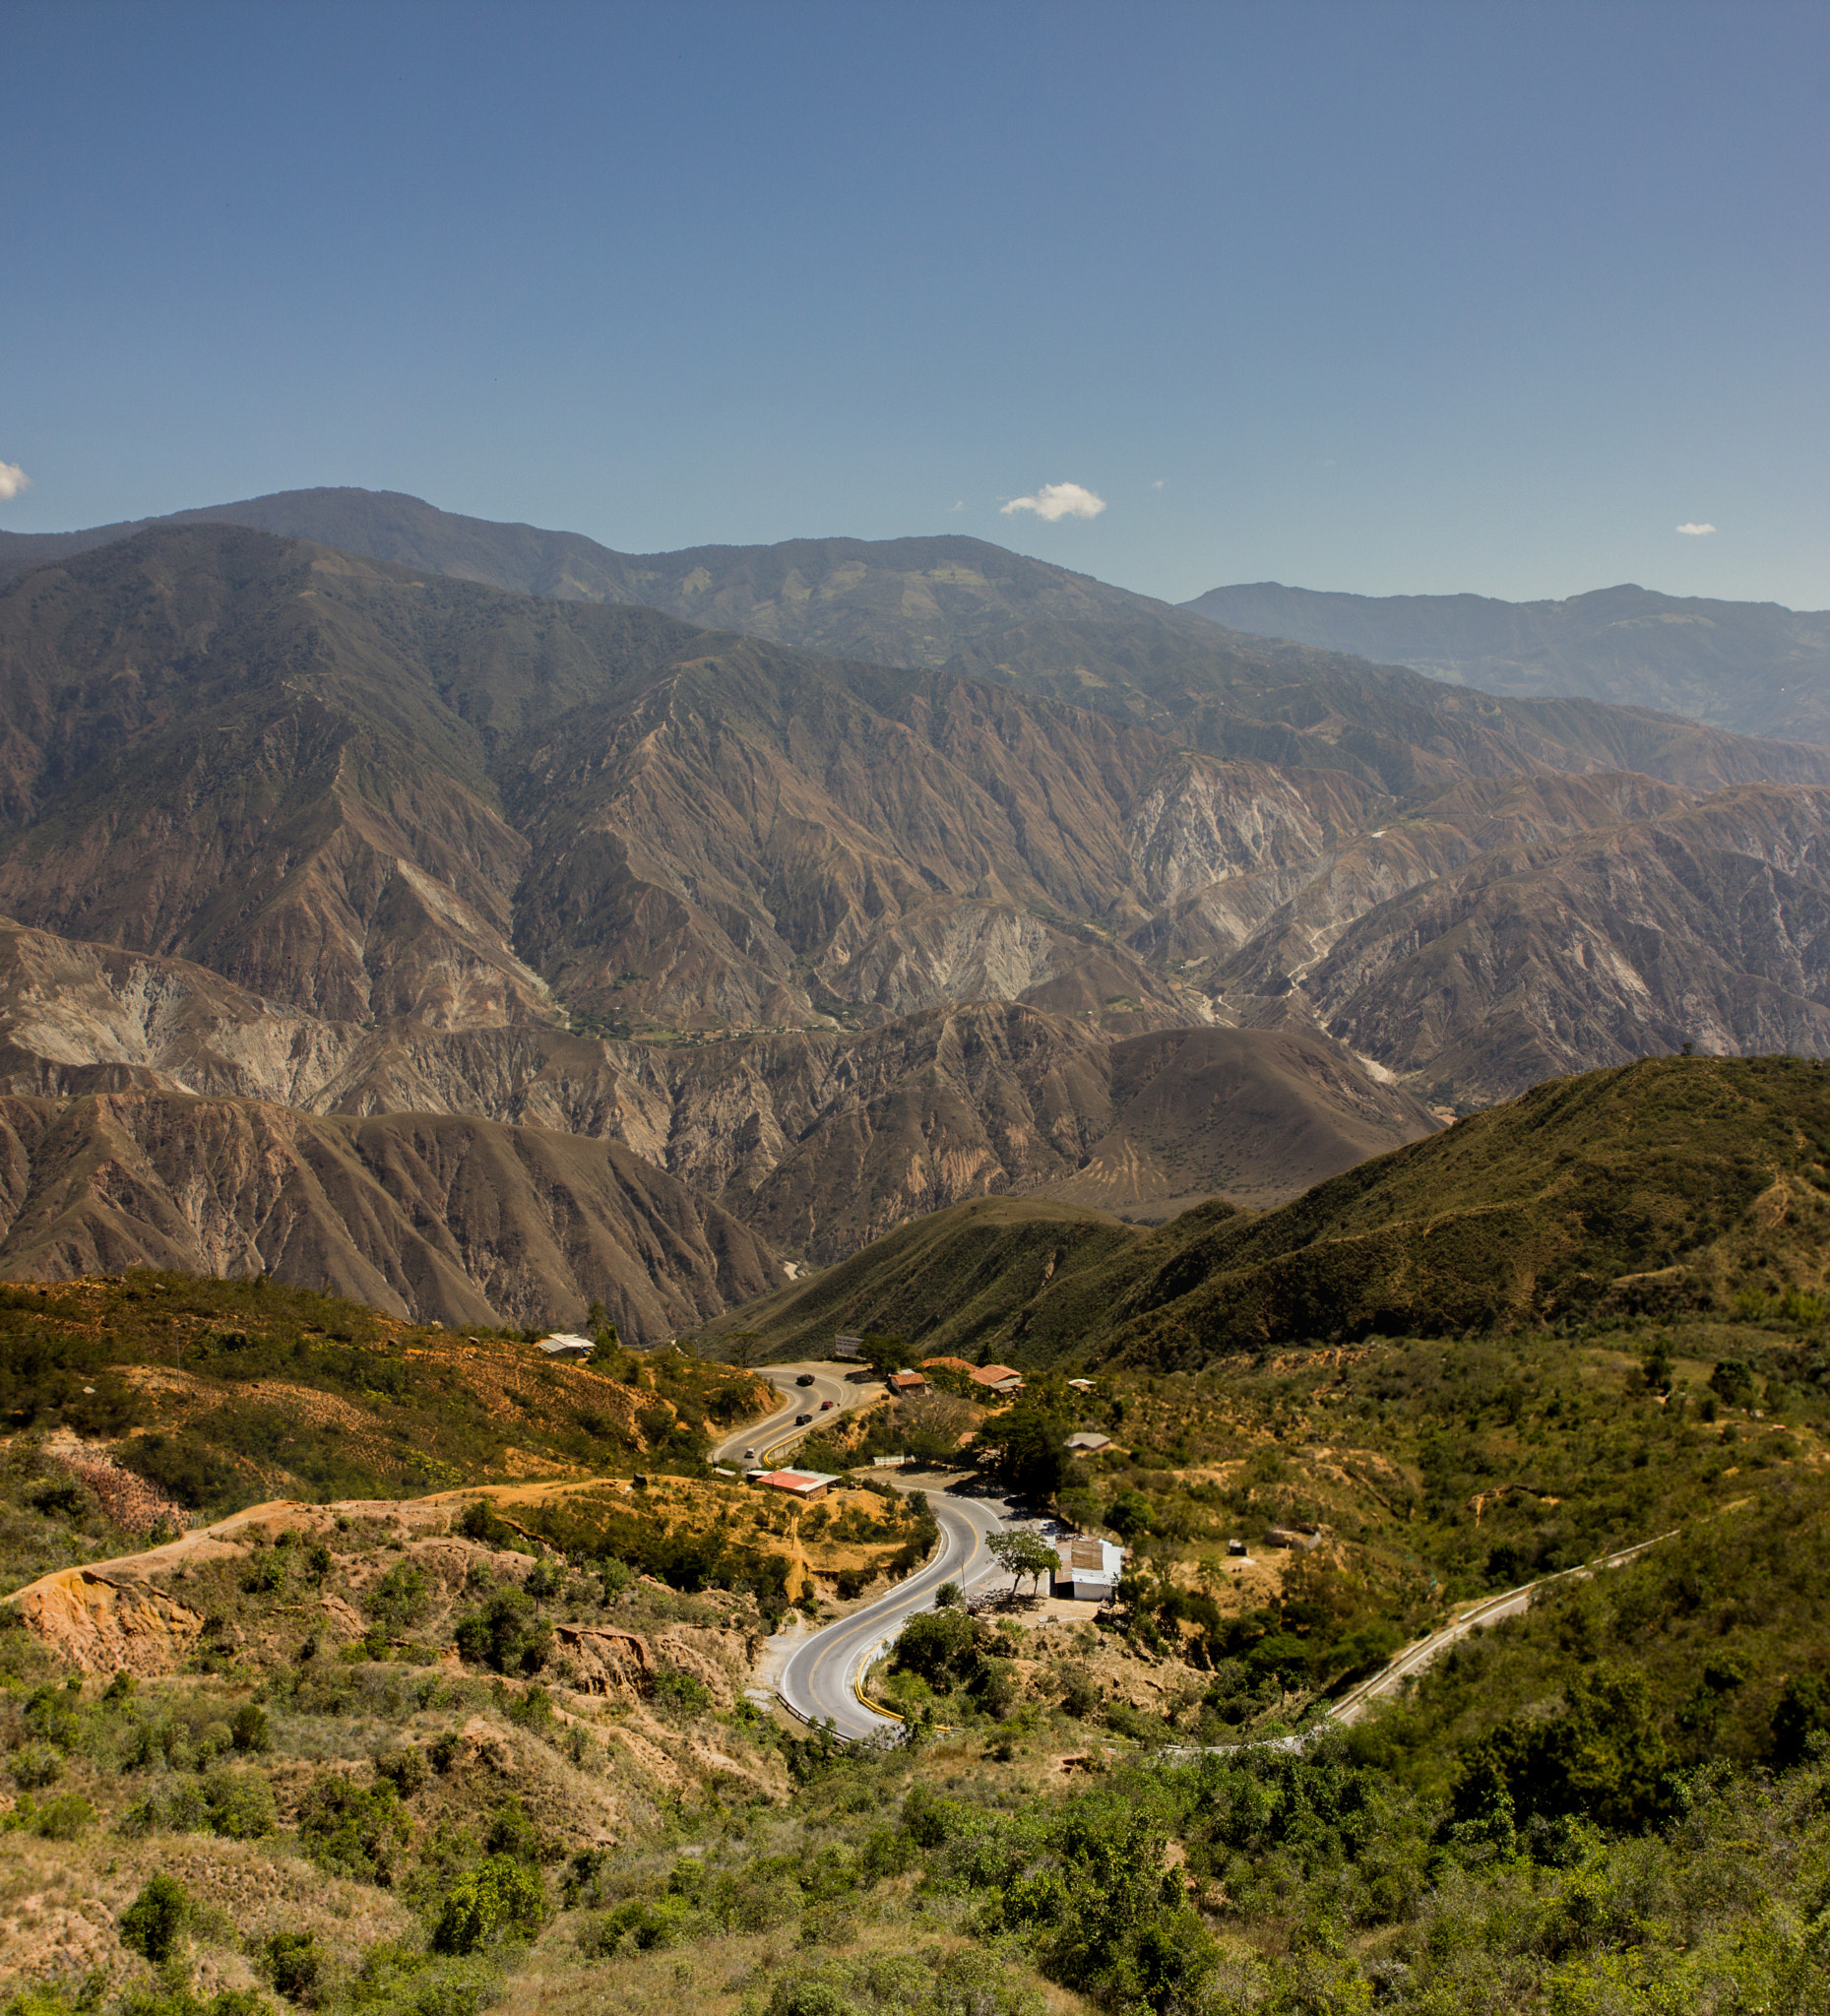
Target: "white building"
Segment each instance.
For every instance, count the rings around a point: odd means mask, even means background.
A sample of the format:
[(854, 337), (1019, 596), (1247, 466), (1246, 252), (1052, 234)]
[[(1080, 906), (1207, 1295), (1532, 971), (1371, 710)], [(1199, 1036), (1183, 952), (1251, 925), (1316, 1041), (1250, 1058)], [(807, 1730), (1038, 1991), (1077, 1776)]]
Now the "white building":
[(1060, 1564), (1053, 1580), (1053, 1595), (1079, 1601), (1104, 1602), (1111, 1600), (1123, 1568), (1124, 1548), (1094, 1537), (1074, 1535), (1055, 1542)]

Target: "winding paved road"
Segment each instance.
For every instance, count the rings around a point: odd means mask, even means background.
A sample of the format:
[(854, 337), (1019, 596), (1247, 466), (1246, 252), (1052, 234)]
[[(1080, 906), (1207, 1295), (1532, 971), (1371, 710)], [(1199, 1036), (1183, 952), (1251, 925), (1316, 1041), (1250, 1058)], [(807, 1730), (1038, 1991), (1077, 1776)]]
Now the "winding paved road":
[(1007, 1524), (1007, 1502), (996, 1497), (955, 1491), (931, 1493), (928, 1502), (941, 1528), (942, 1544), (933, 1559), (884, 1597), (808, 1638), (789, 1654), (775, 1687), (788, 1709), (804, 1721), (831, 1721), (838, 1734), (848, 1739), (867, 1738), (899, 1726), (893, 1719), (866, 1707), (858, 1698), (857, 1681), (875, 1655), (895, 1639), (908, 1616), (924, 1606), (941, 1583), (952, 1579), (968, 1590), (990, 1575), (1002, 1575), (985, 1551), (984, 1541)]
[[(1006, 1501), (976, 1488), (932, 1491), (928, 1501), (941, 1530), (941, 1544), (933, 1559), (877, 1601), (817, 1632), (785, 1653), (775, 1691), (791, 1713), (806, 1721), (828, 1721), (847, 1739), (865, 1738), (897, 1726), (894, 1720), (864, 1707), (857, 1697), (856, 1681), (875, 1654), (895, 1639), (908, 1615), (924, 1606), (940, 1584), (951, 1579), (967, 1590), (1001, 1572), (985, 1552), (984, 1541), (1011, 1521)], [(881, 1389), (875, 1377), (853, 1384), (848, 1374), (858, 1368), (827, 1362), (805, 1362), (758, 1368), (784, 1393), (784, 1407), (726, 1438), (714, 1452), (714, 1462), (740, 1465), (783, 1461), (797, 1441), (831, 1419), (819, 1402), (832, 1399), (835, 1411), (857, 1407), (877, 1397)], [(814, 1412), (814, 1421), (796, 1429), (793, 1418), (800, 1412)], [(814, 1379), (811, 1388), (794, 1383), (803, 1373)]]
[[(942, 1581), (955, 1580), (968, 1590), (999, 1571), (985, 1553), (984, 1540), (1017, 1520), (1002, 1498), (958, 1488), (930, 1494), (929, 1502), (942, 1531), (942, 1546), (932, 1561), (876, 1602), (815, 1633), (786, 1653), (775, 1691), (790, 1712), (804, 1721), (829, 1722), (843, 1739), (866, 1739), (899, 1726), (894, 1720), (864, 1705), (857, 1682), (873, 1658), (894, 1640), (908, 1616), (923, 1606)], [(1623, 1564), (1673, 1535), (1665, 1534), (1577, 1568), (1554, 1574), (1475, 1605), (1341, 1697), (1311, 1730), (1271, 1741), (1275, 1747), (1300, 1747), (1330, 1722), (1351, 1723), (1468, 1634), (1525, 1610), (1538, 1591), (1558, 1580), (1582, 1578)], [(740, 1462), (753, 1449), (757, 1460), (780, 1457), (820, 1422), (819, 1401), (832, 1398), (836, 1409), (857, 1406), (875, 1395), (875, 1383), (852, 1385), (844, 1370), (823, 1362), (762, 1367), (787, 1397), (783, 1409), (728, 1438), (715, 1453), (715, 1462)], [(795, 1415), (812, 1409), (815, 1420), (800, 1430), (792, 1426)], [(804, 1372), (813, 1376), (813, 1387), (797, 1387), (793, 1381)]]
[[(773, 1414), (740, 1429), (714, 1448), (712, 1461), (717, 1464), (753, 1467), (773, 1456), (779, 1461), (790, 1446), (830, 1418), (820, 1411), (822, 1401), (833, 1401), (833, 1412), (855, 1408), (878, 1396), (880, 1386), (874, 1378), (867, 1383), (852, 1384), (848, 1373), (857, 1368), (817, 1361), (766, 1366), (758, 1370), (784, 1393), (785, 1404)], [(812, 1412), (815, 1419), (803, 1428), (794, 1427), (794, 1417), (801, 1412)], [(811, 1387), (798, 1387), (794, 1381), (803, 1374), (812, 1377)]]

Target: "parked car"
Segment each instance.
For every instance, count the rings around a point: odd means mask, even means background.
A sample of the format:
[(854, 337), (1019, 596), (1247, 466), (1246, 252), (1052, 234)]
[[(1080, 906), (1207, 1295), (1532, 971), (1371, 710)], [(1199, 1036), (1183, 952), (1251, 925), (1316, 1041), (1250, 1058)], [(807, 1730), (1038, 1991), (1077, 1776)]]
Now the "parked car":
[(814, 1375), (806, 1373), (797, 1376), (795, 1383), (798, 1387), (811, 1387), (815, 1382)]

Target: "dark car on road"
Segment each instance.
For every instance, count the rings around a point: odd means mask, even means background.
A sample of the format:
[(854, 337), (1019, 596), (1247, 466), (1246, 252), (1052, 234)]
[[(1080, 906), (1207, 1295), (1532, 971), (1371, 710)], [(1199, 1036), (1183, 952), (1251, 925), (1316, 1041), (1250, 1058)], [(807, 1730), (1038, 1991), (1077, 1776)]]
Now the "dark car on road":
[(814, 1375), (806, 1373), (797, 1376), (795, 1383), (798, 1387), (811, 1387), (815, 1382)]
[(796, 1416), (795, 1422), (797, 1426), (804, 1425), (812, 1421), (815, 1416), (811, 1413), (803, 1413)]

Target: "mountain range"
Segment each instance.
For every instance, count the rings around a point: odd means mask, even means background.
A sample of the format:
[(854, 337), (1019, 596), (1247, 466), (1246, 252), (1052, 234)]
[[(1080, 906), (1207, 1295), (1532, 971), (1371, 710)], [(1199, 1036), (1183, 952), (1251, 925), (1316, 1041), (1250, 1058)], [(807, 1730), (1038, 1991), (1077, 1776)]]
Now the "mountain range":
[[(1672, 1049), (1830, 1051), (1830, 976), (1824, 971), (1830, 752), (1584, 699), (1506, 699), (1298, 644), (1273, 643), (974, 540), (821, 541), (641, 557), (360, 491), (316, 491), (91, 534), (0, 539), (0, 1088), (87, 1119), (58, 1127), (34, 1104), (16, 1120), (8, 1250), (50, 1272), (144, 1250), (169, 1264), (269, 1264), (447, 1320), (572, 1318), (599, 1292), (636, 1337), (660, 1336), (959, 1199), (1003, 1192), (1154, 1219), (1215, 1192), (1261, 1207), (1546, 1076)], [(255, 1184), (183, 1181), (181, 1142), (217, 1167), (222, 1129), (281, 1164), (340, 1171), (303, 1218)], [(454, 1169), (511, 1165), (512, 1228), (477, 1232)], [(667, 1260), (644, 1228), (665, 1221), (684, 1244)], [(456, 1242), (407, 1260), (434, 1222)]]
[(1657, 709), (1746, 734), (1830, 743), (1830, 611), (1797, 612), (1781, 605), (1670, 597), (1627, 584), (1561, 599), (1516, 603), (1469, 595), (1373, 598), (1259, 583), (1217, 588), (1181, 606), (1230, 629), (1405, 665), (1445, 681), (1515, 696), (1579, 695)]

